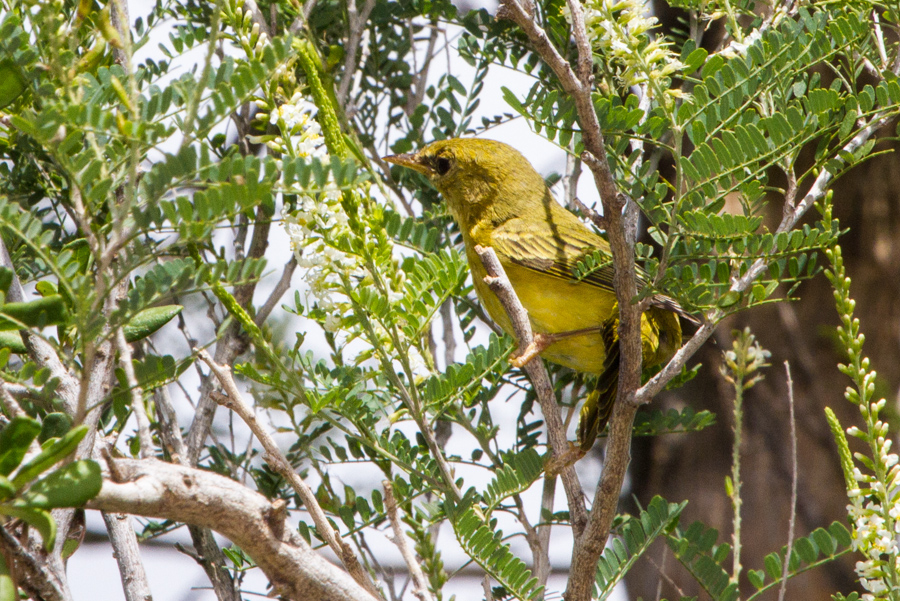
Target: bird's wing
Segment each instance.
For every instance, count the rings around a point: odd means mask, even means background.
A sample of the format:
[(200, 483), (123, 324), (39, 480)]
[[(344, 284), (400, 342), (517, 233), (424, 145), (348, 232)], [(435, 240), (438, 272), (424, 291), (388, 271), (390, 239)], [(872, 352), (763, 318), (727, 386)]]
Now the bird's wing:
[[(614, 268), (608, 242), (587, 227), (571, 213), (559, 206), (560, 212), (550, 211), (553, 218), (550, 222), (528, 222), (523, 219), (513, 219), (497, 226), (492, 233), (490, 244), (503, 260), (552, 276), (569, 281), (582, 281), (614, 293)], [(674, 299), (660, 294), (651, 296), (651, 305), (677, 313), (694, 323), (700, 323), (697, 319), (686, 312)], [(636, 275), (639, 289), (649, 283), (646, 273), (637, 266)], [(579, 278), (577, 274), (577, 267), (581, 263), (583, 272), (593, 265), (587, 274)]]
[(531, 225), (519, 220), (511, 220), (494, 229), (491, 238), (491, 247), (505, 260), (545, 274), (570, 281), (577, 280), (576, 268), (580, 261), (587, 267), (586, 259), (592, 255), (596, 267), (579, 280), (613, 292), (613, 273), (612, 258), (606, 242), (579, 222), (575, 228), (570, 223), (560, 224), (560, 228), (551, 228), (542, 223)]

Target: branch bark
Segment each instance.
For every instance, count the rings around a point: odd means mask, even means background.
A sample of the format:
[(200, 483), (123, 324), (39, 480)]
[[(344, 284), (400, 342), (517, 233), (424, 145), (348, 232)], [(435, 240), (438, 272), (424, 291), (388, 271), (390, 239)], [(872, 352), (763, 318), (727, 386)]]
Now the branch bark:
[(202, 470), (170, 464), (153, 459), (138, 460), (109, 458), (108, 465), (110, 473), (97, 497), (88, 504), (88, 508), (109, 512), (125, 513), (188, 523), (214, 530), (226, 537), (248, 554), (264, 572), (272, 584), (275, 594), (299, 601), (314, 599), (324, 601), (372, 601), (376, 599), (352, 579), (349, 575), (320, 556), (285, 522), (286, 514), (281, 503), (271, 503), (263, 496), (228, 478)]
[(72, 596), (65, 578), (60, 576), (64, 571), (56, 570), (52, 560), (52, 556), (48, 557), (40, 546), (34, 547), (26, 543), (24, 544), (4, 528), (0, 528), (0, 550), (15, 574), (16, 582), (27, 594), (45, 601), (72, 601)]
[(144, 567), (141, 558), (137, 538), (130, 522), (129, 516), (119, 513), (110, 513), (104, 512), (103, 516), (114, 552), (114, 556), (118, 565), (126, 601), (152, 601), (152, 596)]
[(408, 568), (414, 589), (412, 593), (422, 601), (433, 601), (433, 597), (428, 589), (428, 582), (414, 554), (407, 541), (398, 512), (398, 505), (394, 495), (392, 484), (388, 479), (382, 482), (385, 493), (385, 506), (394, 536), (393, 542), (398, 548)]

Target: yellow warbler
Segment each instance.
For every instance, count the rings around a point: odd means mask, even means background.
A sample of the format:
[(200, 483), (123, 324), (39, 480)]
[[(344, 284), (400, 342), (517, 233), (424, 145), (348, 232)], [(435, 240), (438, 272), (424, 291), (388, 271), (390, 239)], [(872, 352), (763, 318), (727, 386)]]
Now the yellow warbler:
[[(492, 319), (513, 336), (510, 319), (499, 300), (484, 281), (486, 271), (474, 248), (478, 245), (494, 249), (517, 295), (529, 315), (533, 331), (551, 342), (540, 353), (544, 358), (577, 371), (599, 374), (598, 383), (582, 407), (579, 429), (580, 446), (588, 451), (608, 420), (617, 391), (618, 371), (618, 308), (612, 283), (613, 273), (609, 243), (555, 201), (541, 176), (517, 150), (507, 144), (485, 139), (451, 139), (432, 143), (416, 153), (384, 157), (389, 162), (414, 169), (426, 176), (446, 200), (450, 213), (460, 227), (476, 292)], [(661, 296), (643, 315), (641, 327), (644, 366), (655, 366), (668, 360), (682, 343), (677, 304)], [(603, 266), (580, 279), (575, 276), (575, 266), (588, 255), (595, 255)]]

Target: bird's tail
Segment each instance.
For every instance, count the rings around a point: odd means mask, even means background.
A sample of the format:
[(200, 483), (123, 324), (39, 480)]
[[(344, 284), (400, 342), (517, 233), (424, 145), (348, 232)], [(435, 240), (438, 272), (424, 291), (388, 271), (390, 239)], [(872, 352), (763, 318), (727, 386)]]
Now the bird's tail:
[(701, 323), (699, 319), (693, 315), (689, 314), (678, 302), (670, 297), (661, 294), (657, 294), (651, 297), (651, 305), (655, 307), (661, 308), (674, 313), (697, 327)]
[(599, 434), (605, 427), (610, 417), (617, 394), (619, 369), (619, 345), (617, 333), (618, 319), (614, 317), (605, 322), (601, 331), (606, 351), (603, 370), (598, 379), (596, 387), (588, 396), (581, 410), (578, 436), (581, 449), (586, 452), (590, 450)]

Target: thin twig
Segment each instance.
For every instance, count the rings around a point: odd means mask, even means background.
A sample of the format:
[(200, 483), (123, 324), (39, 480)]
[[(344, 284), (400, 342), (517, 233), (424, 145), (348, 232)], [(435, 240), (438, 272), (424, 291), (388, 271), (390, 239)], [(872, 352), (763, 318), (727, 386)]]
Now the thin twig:
[(11, 393), (8, 388), (9, 385), (4, 381), (0, 380), (0, 405), (2, 405), (4, 411), (10, 418), (14, 418), (18, 417), (23, 418), (28, 417), (26, 412), (22, 409), (17, 401)]
[(490, 583), (490, 579), (489, 575), (485, 574), (482, 580), (482, 588), (485, 597), (485, 601), (493, 601), (492, 589)]
[(743, 434), (743, 399), (745, 390), (743, 377), (734, 377), (733, 382), (735, 393), (733, 412), (734, 418), (733, 430), (734, 432), (732, 450), (732, 470), (731, 479), (733, 488), (731, 494), (733, 509), (732, 558), (732, 572), (730, 576), (731, 582), (738, 583), (742, 567), (741, 561), (742, 543), (741, 533), (742, 519), (742, 501), (741, 450)]
[(574, 140), (569, 145), (569, 151), (566, 155), (566, 168), (564, 177), (562, 178), (563, 194), (563, 205), (571, 209), (576, 208), (578, 182), (582, 171), (582, 164), (579, 157), (574, 154)]
[(357, 57), (361, 40), (370, 14), (375, 5), (375, 0), (366, 0), (361, 11), (357, 11), (356, 0), (347, 0), (346, 4), (348, 16), (349, 34), (345, 51), (345, 59), (343, 73), (337, 96), (339, 104), (346, 109), (347, 98), (351, 88), (351, 84), (357, 71)]
[(385, 496), (384, 500), (387, 515), (391, 524), (394, 535), (393, 542), (398, 548), (407, 566), (414, 587), (413, 594), (422, 601), (432, 601), (434, 598), (428, 589), (428, 582), (415, 555), (409, 546), (398, 513), (397, 501), (394, 495), (392, 484), (388, 479), (382, 482), (384, 488)]
[(145, 458), (154, 456), (152, 436), (150, 430), (150, 425), (143, 399), (143, 391), (137, 380), (133, 364), (131, 349), (125, 338), (123, 329), (119, 327), (116, 331), (116, 345), (118, 349), (120, 358), (119, 362), (124, 372), (131, 398), (132, 409), (138, 425), (138, 438), (140, 446), (140, 457)]
[(212, 399), (236, 413), (247, 425), (262, 445), (266, 453), (266, 460), (273, 469), (284, 477), (291, 485), (312, 517), (318, 533), (340, 559), (352, 577), (372, 595), (380, 599), (380, 594), (368, 574), (363, 571), (353, 551), (332, 527), (317, 500), (314, 493), (295, 471), (274, 440), (258, 421), (253, 411), (243, 399), (229, 368), (216, 363), (207, 351), (195, 349), (197, 356), (207, 364), (226, 392), (228, 396), (217, 393), (210, 394)]
[(556, 478), (545, 474), (542, 491), (541, 508), (537, 528), (537, 540), (539, 551), (534, 553), (534, 571), (540, 586), (546, 586), (551, 570), (549, 551), (552, 529), (552, 522), (551, 517), (555, 500)]
[(784, 361), (787, 382), (790, 425), (791, 457), (792, 475), (790, 512), (788, 532), (788, 539), (785, 557), (783, 562), (782, 579), (778, 597), (778, 601), (784, 601), (788, 576), (790, 560), (795, 534), (796, 513), (798, 498), (798, 474), (797, 451), (797, 440), (793, 384), (789, 362)]
[(259, 326), (263, 324), (280, 301), (281, 298), (290, 287), (293, 274), (297, 266), (297, 261), (296, 256), (292, 255), (290, 260), (284, 266), (281, 277), (267, 300), (258, 311), (254, 319), (254, 323)]
[(456, 342), (454, 331), (454, 327), (456, 323), (453, 313), (453, 306), (451, 301), (447, 300), (440, 307), (441, 320), (443, 331), (442, 336), (444, 347), (444, 358), (445, 366), (450, 366), (455, 362)]

